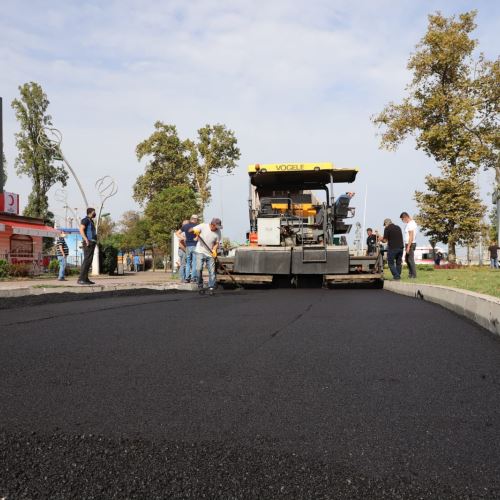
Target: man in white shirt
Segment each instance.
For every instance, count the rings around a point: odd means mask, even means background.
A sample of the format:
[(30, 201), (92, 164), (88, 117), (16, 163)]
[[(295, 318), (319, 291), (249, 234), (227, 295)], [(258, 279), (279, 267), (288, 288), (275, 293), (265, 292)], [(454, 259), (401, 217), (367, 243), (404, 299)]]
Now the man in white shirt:
[(198, 287), (203, 288), (203, 282), (202, 271), (204, 263), (207, 268), (209, 276), (208, 286), (210, 290), (214, 290), (216, 285), (215, 264), (215, 258), (217, 254), (218, 247), (221, 240), (221, 234), (220, 230), (222, 227), (221, 220), (215, 217), (209, 224), (203, 223), (189, 229), (189, 232), (193, 233), (198, 237), (197, 241), (196, 250), (197, 259), (196, 267)]
[(405, 247), (405, 260), (408, 266), (409, 272), (409, 278), (412, 279), (416, 278), (416, 267), (414, 259), (414, 254), (416, 247), (416, 235), (418, 230), (416, 222), (413, 220), (407, 212), (402, 212), (400, 216), (401, 220), (405, 223), (404, 237)]

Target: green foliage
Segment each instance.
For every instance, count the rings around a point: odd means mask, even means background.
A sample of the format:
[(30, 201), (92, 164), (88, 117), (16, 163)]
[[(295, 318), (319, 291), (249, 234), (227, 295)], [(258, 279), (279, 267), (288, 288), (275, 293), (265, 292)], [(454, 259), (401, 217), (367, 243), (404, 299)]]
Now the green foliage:
[(3, 154), (2, 161), (0, 164), (0, 193), (3, 192), (5, 184), (6, 184), (7, 176), (7, 164), (5, 154)]
[(100, 218), (97, 230), (98, 236), (99, 241), (106, 241), (112, 235), (116, 228), (116, 224), (110, 216), (105, 216)]
[(186, 142), (179, 139), (176, 126), (165, 124), (158, 120), (154, 125), (155, 131), (149, 138), (137, 145), (136, 150), (137, 157), (139, 161), (146, 157), (149, 161), (146, 166), (144, 174), (139, 176), (133, 188), (134, 199), (143, 204), (151, 199), (166, 187), (172, 185), (189, 183), (189, 162), (187, 157), (189, 152)]
[(20, 132), (15, 134), (18, 153), (15, 163), (16, 173), (21, 176), (25, 175), (31, 178), (33, 186), (24, 215), (45, 218), (48, 212), (48, 205), (47, 192), (55, 183), (60, 182), (65, 186), (68, 176), (63, 166), (55, 166), (54, 161), (57, 157), (57, 152), (39, 143), (39, 138), (44, 135), (43, 128), (52, 125), (51, 116), (47, 114), (49, 101), (41, 86), (33, 81), (19, 87), (20, 97), (11, 102), (20, 126)]
[(151, 248), (150, 220), (143, 216), (137, 221), (137, 222), (130, 232), (125, 234), (125, 240), (128, 249), (134, 249), (143, 247), (146, 248)]
[(237, 140), (233, 132), (220, 124), (206, 126), (198, 130), (198, 136), (196, 141), (180, 139), (175, 126), (158, 121), (155, 125), (155, 132), (147, 139), (139, 144), (135, 150), (139, 161), (145, 158), (150, 159), (146, 165), (144, 174), (139, 176), (134, 186), (134, 199), (144, 205), (167, 187), (182, 186), (191, 186), (198, 195), (201, 203), (201, 210), (211, 198), (210, 176), (217, 171), (232, 172), (236, 166), (236, 162), (240, 157), (240, 152), (237, 146)]
[(427, 192), (416, 192), (415, 196), (420, 212), (416, 219), (424, 233), (429, 239), (435, 242), (439, 241), (448, 244), (450, 262), (454, 262), (456, 255), (456, 244), (468, 245), (473, 244), (482, 228), (482, 218), (486, 207), (481, 202), (477, 189), (473, 181), (459, 176), (447, 175), (443, 177), (435, 177), (430, 175), (426, 177)]
[(52, 259), (49, 264), (48, 268), (49, 272), (56, 274), (59, 272), (59, 263), (58, 259)]
[(235, 169), (237, 160), (240, 158), (240, 151), (237, 145), (237, 140), (233, 131), (227, 129), (225, 125), (217, 124), (212, 126), (208, 124), (198, 130), (198, 141), (195, 143), (190, 142), (189, 147), (191, 153), (189, 158), (191, 167), (191, 173), (194, 183), (195, 191), (199, 194), (202, 209), (211, 200), (211, 193), (210, 178), (212, 174), (219, 171), (230, 173)]
[(187, 218), (193, 213), (199, 211), (199, 207), (195, 193), (191, 187), (187, 185), (179, 185), (166, 188), (156, 195), (153, 198), (148, 204), (145, 211), (145, 221), (147, 222), (149, 234), (149, 241), (153, 247), (159, 248), (163, 250), (170, 248), (171, 238), (171, 234), (178, 226), (180, 221)]
[(125, 238), (124, 234), (115, 232), (110, 235), (106, 238), (101, 240), (102, 245), (107, 246), (112, 246), (116, 248), (117, 250), (121, 250), (125, 248), (124, 243), (124, 238)]
[(7, 261), (2, 259), (0, 259), (0, 278), (4, 278), (8, 277), (9, 273), (9, 265)]
[(416, 265), (417, 271), (426, 272), (433, 272), (435, 269), (433, 264), (418, 264)]
[(500, 102), (500, 61), (489, 62), (481, 54), (475, 61), (472, 54), (478, 42), (470, 37), (475, 27), (475, 10), (447, 18), (438, 13), (429, 16), (429, 23), (427, 31), (409, 60), (407, 68), (413, 72), (413, 79), (407, 88), (408, 94), (401, 104), (390, 103), (383, 111), (371, 119), (382, 130), (381, 147), (394, 151), (410, 134), (415, 137), (417, 148), (436, 160), (443, 174), (442, 178), (429, 176), (425, 179), (429, 193), (415, 192), (415, 198), (420, 209), (418, 219), (427, 236), (434, 242), (441, 241), (449, 244), (449, 259), (455, 259), (455, 244), (471, 244), (482, 229), (481, 219), (485, 208), (481, 203), (472, 179), (474, 173), (479, 167), (494, 168), (497, 174), (497, 183), (500, 183), (498, 114)]
[(156, 257), (154, 263), (155, 261), (155, 269), (164, 269), (164, 260), (162, 258), (158, 257)]
[(490, 221), (489, 232), (489, 237), (491, 241), (499, 242), (498, 241), (498, 219), (497, 206), (495, 205), (491, 210), (489, 216)]
[(101, 273), (112, 275), (115, 273), (117, 266), (118, 250), (113, 246), (99, 246), (100, 265)]
[(14, 277), (26, 277), (30, 275), (32, 271), (32, 267), (28, 264), (22, 263), (11, 263), (13, 264), (9, 264), (8, 271), (9, 276)]
[(408, 95), (401, 104), (390, 103), (380, 114), (372, 118), (373, 122), (384, 131), (381, 137), (381, 147), (394, 151), (410, 134), (415, 136), (417, 149), (421, 149), (436, 160), (443, 168), (466, 174), (479, 166), (498, 168), (498, 115), (500, 95), (499, 61), (487, 62), (482, 55), (475, 61), (472, 56), (478, 42), (469, 36), (476, 26), (474, 20), (477, 12), (471, 11), (456, 17), (445, 18), (439, 13), (429, 16), (428, 30), (418, 45), (408, 64), (408, 69), (413, 72), (413, 80), (407, 88)]

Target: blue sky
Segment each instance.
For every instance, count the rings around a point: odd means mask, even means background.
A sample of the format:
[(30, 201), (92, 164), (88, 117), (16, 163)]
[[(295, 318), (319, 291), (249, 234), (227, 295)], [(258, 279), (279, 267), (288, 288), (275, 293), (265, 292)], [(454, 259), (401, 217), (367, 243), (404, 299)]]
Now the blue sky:
[[(31, 186), (28, 178), (17, 178), (14, 170), (16, 121), (9, 104), (18, 94), (17, 86), (30, 80), (40, 83), (48, 95), (54, 124), (63, 132), (63, 151), (79, 174), (92, 203), (98, 203), (93, 182), (105, 173), (116, 177), (120, 193), (107, 205), (115, 220), (126, 210), (138, 208), (131, 198), (132, 184), (144, 167), (136, 161), (134, 147), (151, 133), (156, 119), (177, 125), (181, 137), (195, 137), (197, 129), (207, 123), (223, 123), (236, 132), (242, 154), (238, 169), (232, 177), (213, 178), (213, 202), (206, 210), (205, 217), (222, 216), (226, 236), (241, 240), (247, 227), (247, 164), (292, 161), (332, 161), (339, 166), (359, 166), (358, 182), (348, 188), (357, 192), (358, 219), (362, 220), (364, 191), (368, 187), (366, 224), (380, 228), (384, 217), (396, 218), (403, 209), (414, 213), (413, 191), (424, 188), (424, 175), (437, 172), (433, 161), (415, 149), (410, 139), (395, 153), (378, 150), (376, 131), (368, 119), (391, 100), (400, 100), (410, 77), (406, 69), (407, 59), (427, 27), (427, 14), (439, 10), (448, 15), (478, 9), (476, 36), (488, 58), (498, 56), (499, 3), (490, 1), (328, 1), (316, 0), (294, 1), (128, 1), (3, 1), (0, 22), (0, 94), (4, 99), (4, 140), (9, 174), (7, 190), (20, 193), (25, 203)], [(74, 182), (67, 187), (69, 205), (84, 210)], [(489, 173), (480, 173), (480, 182), (485, 202), (494, 176)], [(61, 204), (54, 198), (54, 188), (50, 196), (52, 211), (63, 215)]]

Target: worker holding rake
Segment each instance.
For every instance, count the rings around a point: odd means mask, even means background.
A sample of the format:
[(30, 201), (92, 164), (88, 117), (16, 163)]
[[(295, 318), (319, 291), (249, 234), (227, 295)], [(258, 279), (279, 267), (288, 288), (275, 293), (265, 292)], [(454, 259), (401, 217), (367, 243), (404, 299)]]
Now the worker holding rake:
[(205, 264), (209, 276), (208, 287), (211, 292), (215, 289), (216, 285), (215, 259), (217, 256), (218, 247), (221, 240), (221, 232), (222, 224), (220, 218), (213, 218), (210, 223), (202, 223), (188, 230), (198, 236), (196, 248), (196, 266), (198, 281), (198, 287), (203, 289), (203, 282), (202, 271)]

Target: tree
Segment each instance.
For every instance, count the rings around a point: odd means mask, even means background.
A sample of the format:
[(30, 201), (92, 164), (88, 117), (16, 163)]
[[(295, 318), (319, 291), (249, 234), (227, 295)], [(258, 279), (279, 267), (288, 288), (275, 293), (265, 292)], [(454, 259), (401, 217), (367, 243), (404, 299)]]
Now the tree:
[(43, 129), (52, 125), (51, 116), (47, 114), (49, 101), (41, 86), (33, 81), (19, 87), (20, 98), (12, 101), (12, 107), (15, 111), (16, 117), (20, 125), (20, 132), (15, 134), (18, 153), (15, 163), (16, 173), (21, 176), (25, 175), (31, 178), (33, 186), (24, 215), (45, 218), (48, 214), (48, 203), (47, 192), (56, 182), (61, 182), (63, 186), (66, 185), (68, 175), (64, 167), (55, 165), (56, 153), (53, 149), (47, 148), (40, 144), (40, 138), (45, 136)]
[(381, 147), (394, 151), (410, 134), (415, 136), (416, 146), (438, 162), (442, 168), (452, 169), (456, 172), (468, 174), (478, 166), (491, 167), (498, 165), (498, 110), (500, 94), (499, 85), (499, 62), (489, 62), (481, 55), (477, 61), (473, 61), (472, 54), (478, 43), (469, 35), (475, 28), (475, 10), (460, 15), (458, 19), (454, 16), (446, 18), (439, 13), (430, 16), (428, 29), (408, 63), (408, 69), (413, 72), (413, 80), (407, 87), (408, 95), (401, 104), (391, 103), (379, 114), (371, 119), (380, 128), (384, 129), (381, 138)]
[(113, 221), (109, 215), (101, 216), (99, 223), (98, 230), (99, 240), (104, 241), (108, 239), (115, 231), (116, 227), (116, 223)]
[(131, 230), (137, 223), (141, 216), (139, 212), (132, 210), (130, 210), (123, 213), (121, 218), (118, 224), (118, 231), (124, 233)]
[(237, 146), (237, 140), (233, 132), (220, 124), (206, 126), (198, 130), (198, 137), (195, 142), (189, 139), (181, 140), (178, 136), (175, 125), (168, 125), (158, 121), (155, 125), (155, 132), (147, 139), (139, 144), (136, 149), (137, 157), (139, 161), (145, 158), (149, 158), (144, 174), (140, 175), (134, 185), (134, 199), (143, 205), (167, 187), (182, 186), (188, 185), (192, 187), (199, 197), (201, 212), (211, 196), (210, 176), (218, 171), (232, 172), (236, 166), (236, 162), (240, 157), (240, 152)]
[[(472, 54), (478, 43), (469, 36), (476, 27), (474, 21), (477, 12), (473, 11), (445, 19), (439, 12), (429, 16), (428, 30), (409, 59), (408, 68), (413, 74), (412, 82), (407, 87), (408, 95), (401, 104), (389, 103), (382, 112), (371, 119), (382, 130), (381, 147), (390, 150), (395, 150), (410, 135), (415, 136), (416, 147), (435, 159), (441, 170), (444, 178), (427, 177), (429, 199), (433, 199), (440, 191), (447, 192), (449, 188), (473, 186), (472, 176), (479, 167), (498, 168), (498, 110), (500, 93), (499, 76), (499, 62), (489, 62), (481, 55), (475, 61)], [(467, 234), (479, 232), (481, 228), (480, 219), (469, 216), (475, 213), (476, 203), (461, 197), (457, 191), (463, 207), (469, 205), (470, 210), (452, 210), (451, 223), (441, 225), (456, 233), (445, 234), (437, 231), (441, 236), (439, 241), (450, 242), (449, 254), (454, 257), (456, 243), (467, 239), (460, 228), (468, 227)], [(432, 210), (422, 193), (416, 193), (416, 199), (420, 201), (420, 216), (422, 220), (434, 221)], [(440, 225), (429, 222), (429, 228), (436, 228)], [(477, 222), (476, 228), (469, 227), (473, 220)]]
[(499, 238), (498, 229), (498, 221), (497, 206), (495, 205), (491, 210), (489, 214), (490, 223), (489, 228), (489, 239), (492, 241), (498, 242)]
[(150, 243), (149, 222), (145, 217), (138, 212), (134, 211), (128, 211), (123, 214), (118, 226), (120, 235), (122, 235), (121, 242), (123, 249), (128, 250), (133, 250), (139, 248), (148, 247)]
[(134, 199), (142, 204), (150, 200), (165, 188), (169, 186), (189, 183), (189, 162), (187, 157), (189, 152), (186, 142), (179, 139), (176, 127), (157, 121), (154, 125), (155, 131), (151, 136), (136, 147), (136, 153), (139, 161), (146, 157), (150, 159), (145, 168), (145, 173), (139, 176), (133, 188)]
[(420, 212), (416, 218), (421, 228), (432, 243), (434, 247), (437, 242), (448, 244), (450, 262), (454, 262), (456, 258), (456, 244), (475, 246), (473, 245), (483, 226), (482, 219), (486, 207), (481, 202), (476, 186), (473, 181), (453, 176), (436, 177), (429, 174), (426, 178), (427, 193), (416, 191), (415, 196)]
[(0, 165), (0, 193), (3, 192), (6, 183), (7, 177), (7, 164), (5, 154), (1, 155), (3, 156), (2, 161)]
[(233, 131), (227, 129), (225, 125), (219, 124), (212, 126), (207, 124), (206, 126), (198, 130), (198, 141), (194, 143), (190, 141), (189, 144), (190, 155), (189, 160), (191, 166), (190, 171), (196, 191), (200, 196), (201, 211), (210, 200), (211, 196), (210, 176), (214, 173), (220, 171), (231, 173), (236, 166), (236, 162), (240, 157), (240, 151), (237, 145), (237, 140)]
[(181, 221), (190, 217), (190, 215), (199, 211), (199, 207), (195, 192), (189, 185), (180, 185), (166, 188), (155, 196), (148, 204), (145, 211), (145, 215), (149, 222), (150, 240), (155, 247), (167, 252), (170, 247), (172, 232), (178, 228)]

